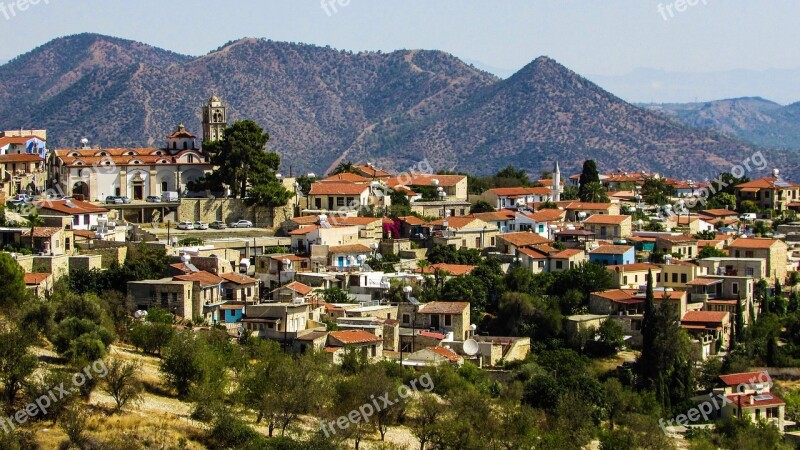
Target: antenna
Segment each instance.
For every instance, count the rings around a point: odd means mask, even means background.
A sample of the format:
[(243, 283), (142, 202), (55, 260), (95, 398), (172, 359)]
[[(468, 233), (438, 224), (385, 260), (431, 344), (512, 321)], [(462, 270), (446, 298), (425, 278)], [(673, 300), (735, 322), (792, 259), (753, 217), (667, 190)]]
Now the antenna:
[(463, 344), (463, 352), (469, 356), (473, 356), (475, 355), (480, 351), (478, 342), (473, 339), (467, 339)]

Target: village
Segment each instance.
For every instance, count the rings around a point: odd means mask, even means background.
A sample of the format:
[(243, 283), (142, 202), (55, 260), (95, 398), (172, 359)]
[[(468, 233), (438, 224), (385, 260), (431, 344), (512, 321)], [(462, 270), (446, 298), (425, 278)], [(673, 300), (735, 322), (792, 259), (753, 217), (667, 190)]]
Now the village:
[[(365, 163), (344, 162), (328, 175), (273, 174), (289, 195), (283, 206), (252, 205), (246, 198), (195, 188), (217, 168), (204, 146), (224, 139), (229, 126), (227, 107), (214, 96), (203, 106), (202, 141), (182, 124), (157, 148), (102, 148), (85, 140), (73, 149), (49, 149), (45, 129), (0, 132), (0, 166), (5, 209), (0, 248), (21, 267), (30, 296), (47, 303), (64, 279), (73, 285), (126, 265), (126, 259), (148, 247), (164, 253), (168, 264), (157, 279), (124, 279), (124, 307), (132, 322), (143, 324), (166, 313), (175, 330), (222, 330), (233, 343), (255, 339), (275, 342), (288, 355), (319, 354), (334, 365), (389, 361), (414, 371), (441, 366), (473, 366), (488, 373), (501, 373), (532, 359), (556, 339), (581, 353), (618, 357), (616, 371), (627, 373), (656, 346), (648, 327), (656, 308), (686, 336), (692, 368), (699, 370), (717, 362), (716, 379), (687, 387), (698, 405), (714, 391), (727, 399), (711, 413), (712, 420), (736, 417), (771, 424), (790, 435), (797, 423), (787, 415), (787, 402), (771, 390), (766, 367), (777, 367), (776, 345), (788, 352), (795, 344), (775, 333), (768, 336), (764, 364), (738, 372), (722, 370), (743, 365), (726, 364), (763, 315), (785, 315), (800, 310), (800, 188), (754, 155), (752, 168), (723, 176), (726, 183), (671, 179), (655, 173), (617, 171), (599, 174), (594, 161), (587, 161), (581, 174), (562, 174), (558, 163), (538, 180), (508, 169), (499, 185), (477, 192), (472, 175), (434, 172), (426, 160), (400, 174)], [(679, 420), (664, 430), (671, 436), (686, 433), (689, 420)], [(535, 306), (514, 292), (540, 296), (550, 306)], [(749, 381), (747, 390), (734, 388)]]

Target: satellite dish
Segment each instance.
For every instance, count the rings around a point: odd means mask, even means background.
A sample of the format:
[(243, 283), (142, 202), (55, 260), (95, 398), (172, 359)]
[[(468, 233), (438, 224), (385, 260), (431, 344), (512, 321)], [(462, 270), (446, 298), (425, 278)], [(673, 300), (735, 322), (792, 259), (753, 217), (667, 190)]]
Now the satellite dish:
[(468, 339), (464, 341), (463, 348), (464, 353), (468, 355), (468, 356), (472, 356), (476, 355), (479, 351), (479, 346), (478, 342), (473, 339)]
[(148, 315), (147, 311), (142, 310), (138, 310), (134, 313), (134, 317), (137, 319), (141, 319), (147, 316)]

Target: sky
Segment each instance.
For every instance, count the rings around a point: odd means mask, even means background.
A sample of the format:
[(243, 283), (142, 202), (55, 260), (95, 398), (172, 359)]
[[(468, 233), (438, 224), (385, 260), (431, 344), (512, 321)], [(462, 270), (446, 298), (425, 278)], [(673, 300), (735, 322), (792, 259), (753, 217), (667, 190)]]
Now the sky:
[[(443, 50), (500, 75), (512, 73), (539, 56), (547, 55), (581, 74), (603, 77), (625, 76), (640, 68), (679, 73), (704, 73), (744, 69), (761, 72), (767, 78), (773, 69), (800, 69), (800, 28), (796, 23), (800, 15), (800, 2), (793, 0), (750, 1), (746, 0), (497, 0), (493, 1), (415, 0), (392, 1), (378, 0), (143, 0), (139, 1), (101, 0), (0, 0), (0, 61), (10, 59), (56, 37), (83, 32), (94, 32), (138, 41), (185, 54), (202, 55), (241, 37), (262, 37), (281, 41), (300, 42), (351, 50), (391, 50), (415, 48)], [(800, 91), (787, 97), (800, 101)], [(20, 10), (19, 3), (37, 2)]]

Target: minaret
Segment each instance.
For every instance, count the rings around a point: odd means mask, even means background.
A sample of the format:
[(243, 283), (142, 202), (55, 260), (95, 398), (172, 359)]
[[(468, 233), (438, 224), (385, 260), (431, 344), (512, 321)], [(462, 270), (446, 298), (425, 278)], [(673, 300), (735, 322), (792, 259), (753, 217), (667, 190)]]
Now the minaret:
[(553, 179), (551, 191), (552, 191), (552, 202), (559, 202), (561, 194), (562, 189), (561, 184), (561, 175), (559, 165), (557, 161), (556, 161), (553, 173)]
[(224, 131), (227, 126), (227, 108), (215, 94), (203, 108), (203, 121), (202, 125), (204, 142), (214, 142), (222, 139)]

